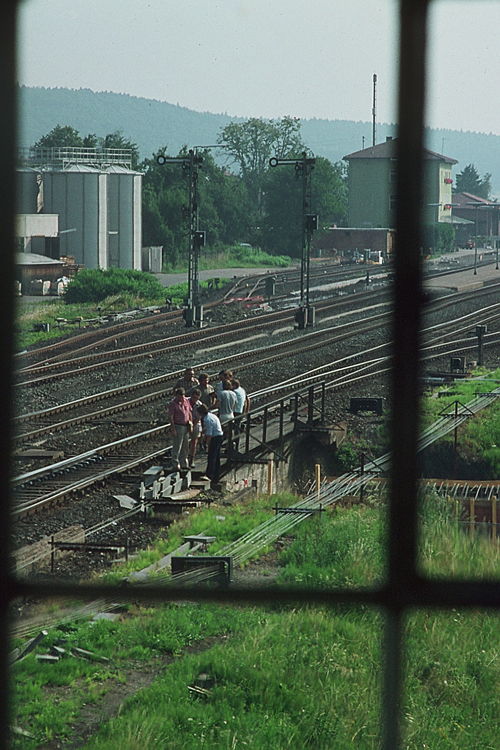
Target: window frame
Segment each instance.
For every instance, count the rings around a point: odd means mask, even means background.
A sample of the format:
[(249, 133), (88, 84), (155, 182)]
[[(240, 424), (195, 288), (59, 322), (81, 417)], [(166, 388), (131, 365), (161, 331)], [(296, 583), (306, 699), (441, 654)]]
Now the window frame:
[[(393, 406), (391, 426), (393, 461), (389, 510), (388, 579), (379, 589), (358, 591), (299, 592), (283, 590), (282, 601), (331, 605), (352, 603), (376, 606), (385, 614), (383, 716), (383, 748), (393, 750), (401, 746), (399, 719), (404, 615), (410, 610), (423, 607), (498, 608), (500, 604), (500, 586), (497, 582), (475, 581), (439, 581), (422, 578), (417, 571), (417, 461), (420, 324), (423, 300), (420, 249), (422, 196), (426, 31), (430, 0), (400, 0), (399, 71), (396, 237), (394, 280), (393, 354), (392, 387)], [(1, 616), (0, 667), (4, 686), (8, 679), (8, 632), (10, 603), (17, 596), (96, 595), (96, 587), (59, 584), (42, 585), (17, 580), (9, 574), (10, 525), (9, 496), (12, 401), (15, 297), (8, 293), (0, 296), (1, 319), (3, 324), (0, 328), (1, 349), (4, 356), (3, 385), (0, 395), (0, 426), (3, 449), (0, 453), (0, 477), (2, 492), (0, 507), (1, 536), (0, 565)], [(0, 95), (2, 103), (0, 149), (2, 172), (0, 184), (0, 236), (3, 249), (4, 290), (14, 290), (14, 195), (16, 128), (16, 0), (4, 0), (1, 11), (0, 40)], [(274, 602), (277, 594), (264, 591), (244, 591), (231, 588), (230, 592), (198, 590), (189, 592), (189, 599), (217, 601)], [(9, 701), (0, 702), (0, 747), (8, 747)], [(182, 599), (182, 592), (157, 589), (156, 596), (164, 601)], [(99, 589), (99, 593), (119, 596), (119, 589)], [(137, 596), (151, 597), (156, 591), (150, 588)]]

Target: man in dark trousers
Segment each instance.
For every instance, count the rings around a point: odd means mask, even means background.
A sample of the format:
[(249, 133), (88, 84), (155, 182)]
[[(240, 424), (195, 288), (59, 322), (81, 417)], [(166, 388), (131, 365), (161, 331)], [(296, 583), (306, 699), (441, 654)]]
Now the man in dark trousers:
[(198, 413), (201, 418), (204, 432), (206, 436), (208, 448), (206, 475), (211, 481), (212, 485), (217, 484), (220, 472), (220, 454), (223, 437), (223, 432), (219, 418), (213, 413), (208, 411), (208, 408), (203, 404), (198, 407)]

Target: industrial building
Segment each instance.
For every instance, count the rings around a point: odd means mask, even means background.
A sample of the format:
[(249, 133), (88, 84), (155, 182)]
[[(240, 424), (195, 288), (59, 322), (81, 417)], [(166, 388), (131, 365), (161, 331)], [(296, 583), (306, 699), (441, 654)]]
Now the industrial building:
[[(20, 167), (17, 173), (17, 211), (26, 218), (17, 222), (18, 248), (28, 253), (36, 244), (37, 252), (56, 259), (62, 256), (73, 257), (76, 264), (89, 268), (109, 269), (111, 267), (141, 270), (142, 219), (141, 204), (142, 174), (132, 169), (130, 150), (76, 148), (20, 149)], [(29, 232), (43, 230), (43, 216), (58, 217), (58, 234), (36, 235), (37, 238), (52, 236), (53, 242), (47, 243), (39, 239), (35, 244)]]
[[(396, 224), (396, 207), (397, 185), (396, 160), (397, 138), (388, 137), (385, 142), (366, 148), (342, 157), (349, 163), (348, 174), (349, 199), (348, 212), (348, 225), (352, 228), (394, 228)], [(423, 148), (423, 222), (430, 225), (440, 222), (449, 223), (452, 211), (452, 183), (451, 170), (457, 160)]]

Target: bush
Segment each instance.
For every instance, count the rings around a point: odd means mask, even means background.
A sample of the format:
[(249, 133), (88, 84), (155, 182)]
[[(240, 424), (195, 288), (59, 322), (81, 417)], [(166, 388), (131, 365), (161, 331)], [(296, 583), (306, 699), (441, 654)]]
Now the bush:
[(69, 285), (63, 298), (66, 304), (92, 302), (100, 302), (110, 296), (122, 293), (130, 294), (139, 299), (151, 300), (164, 299), (165, 291), (161, 284), (152, 274), (130, 269), (111, 268), (106, 270), (98, 269), (82, 269)]

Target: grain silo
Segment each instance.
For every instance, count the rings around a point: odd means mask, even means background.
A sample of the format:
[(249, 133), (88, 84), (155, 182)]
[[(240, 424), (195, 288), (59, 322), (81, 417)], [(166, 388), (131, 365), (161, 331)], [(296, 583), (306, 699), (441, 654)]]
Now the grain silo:
[(61, 256), (73, 256), (76, 264), (91, 268), (107, 269), (112, 266), (128, 269), (141, 269), (142, 221), (141, 199), (142, 187), (142, 174), (131, 169), (132, 155), (130, 149), (107, 149), (68, 147), (20, 149), (20, 168), (18, 172), (18, 214), (41, 213), (59, 215), (59, 252)]
[(141, 269), (142, 255), (142, 215), (141, 206), (142, 174), (119, 165), (112, 165), (106, 168), (107, 180), (108, 252), (108, 267), (117, 267), (127, 269)]
[(44, 213), (59, 214), (60, 254), (64, 256), (74, 256), (75, 263), (82, 264), (88, 268), (107, 268), (107, 245), (108, 233), (107, 210), (107, 174), (98, 168), (83, 164), (72, 164), (61, 169), (49, 169), (43, 172)]
[(19, 214), (34, 214), (40, 211), (39, 203), (40, 197), (39, 170), (28, 167), (21, 167), (16, 170), (16, 212)]

